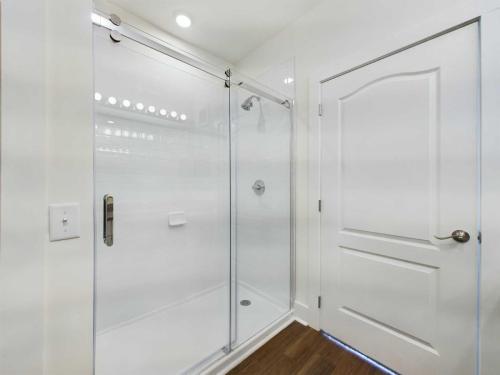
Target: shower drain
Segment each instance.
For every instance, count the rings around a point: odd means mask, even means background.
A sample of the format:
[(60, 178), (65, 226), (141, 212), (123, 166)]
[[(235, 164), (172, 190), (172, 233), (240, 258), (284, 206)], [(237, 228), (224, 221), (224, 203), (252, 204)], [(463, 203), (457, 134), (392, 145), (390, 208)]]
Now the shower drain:
[(241, 300), (240, 303), (240, 305), (244, 306), (248, 306), (251, 305), (251, 301), (249, 300), (243, 299), (245, 300)]

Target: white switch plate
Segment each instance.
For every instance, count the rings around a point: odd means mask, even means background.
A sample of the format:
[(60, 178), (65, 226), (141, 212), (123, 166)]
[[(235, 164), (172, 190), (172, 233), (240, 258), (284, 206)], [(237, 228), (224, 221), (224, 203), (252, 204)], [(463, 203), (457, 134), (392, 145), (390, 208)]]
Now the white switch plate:
[(49, 233), (50, 241), (56, 241), (80, 237), (80, 208), (78, 203), (69, 203), (67, 204), (55, 204), (49, 205), (49, 227), (50, 225)]

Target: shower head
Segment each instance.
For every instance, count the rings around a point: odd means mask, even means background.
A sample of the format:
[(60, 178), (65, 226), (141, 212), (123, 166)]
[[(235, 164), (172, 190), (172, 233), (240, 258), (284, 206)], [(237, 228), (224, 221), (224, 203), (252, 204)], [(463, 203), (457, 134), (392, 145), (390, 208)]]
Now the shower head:
[(260, 102), (261, 98), (257, 96), (253, 95), (248, 98), (241, 104), (241, 108), (247, 111), (249, 111), (253, 106), (253, 101), (254, 99)]

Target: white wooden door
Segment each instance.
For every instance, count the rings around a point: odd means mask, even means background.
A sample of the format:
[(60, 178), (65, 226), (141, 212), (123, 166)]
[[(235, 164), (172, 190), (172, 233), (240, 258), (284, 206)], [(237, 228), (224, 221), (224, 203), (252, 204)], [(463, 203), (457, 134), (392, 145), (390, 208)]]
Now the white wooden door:
[[(404, 374), (474, 374), (476, 358), (476, 307), (478, 240), (478, 157), (479, 102), (478, 25), (471, 24), (322, 84), (323, 116), (321, 122), (321, 196), (323, 207), (321, 217), (322, 297), (321, 328), (328, 333), (391, 368)], [(458, 229), (470, 233), (470, 240), (464, 244), (453, 240), (437, 240), (434, 236), (446, 236)]]

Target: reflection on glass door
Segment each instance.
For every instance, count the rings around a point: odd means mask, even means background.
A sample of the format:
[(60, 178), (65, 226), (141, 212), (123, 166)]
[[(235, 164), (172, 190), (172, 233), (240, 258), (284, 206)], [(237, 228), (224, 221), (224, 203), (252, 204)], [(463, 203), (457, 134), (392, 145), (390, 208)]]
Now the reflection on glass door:
[[(111, 42), (108, 31), (95, 28), (95, 170), (96, 232), (95, 371), (97, 375), (173, 374), (190, 371), (197, 364), (220, 353), (229, 343), (229, 295), (230, 211), (229, 190), (228, 113), (229, 91), (220, 80), (125, 38), (119, 43)], [(107, 245), (103, 239), (103, 200), (106, 195), (113, 197), (113, 205), (108, 207)]]

